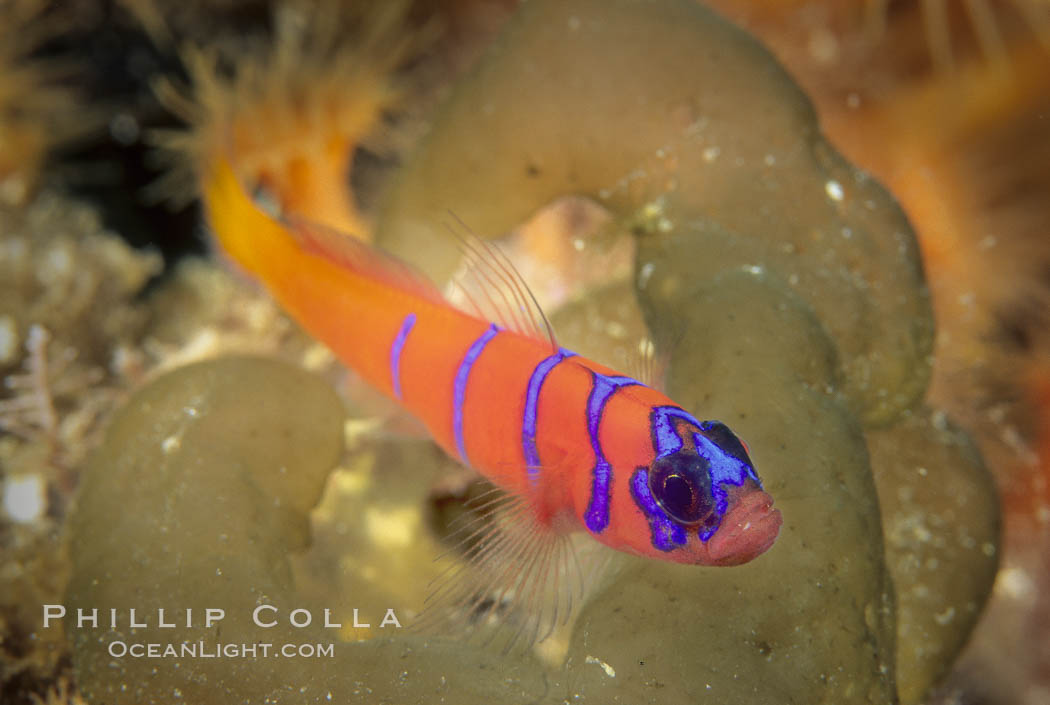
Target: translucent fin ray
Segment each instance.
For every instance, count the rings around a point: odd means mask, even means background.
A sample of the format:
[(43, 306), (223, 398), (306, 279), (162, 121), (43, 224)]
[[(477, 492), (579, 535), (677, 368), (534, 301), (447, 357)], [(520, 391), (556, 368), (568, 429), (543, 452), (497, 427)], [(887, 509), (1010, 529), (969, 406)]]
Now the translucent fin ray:
[(661, 391), (666, 391), (666, 377), (670, 362), (670, 350), (657, 350), (653, 341), (648, 337), (640, 341), (636, 355), (628, 356), (627, 374), (649, 387)]
[(445, 225), (459, 244), (463, 255), (463, 262), (453, 281), (452, 301), (474, 315), (497, 323), (507, 329), (540, 340), (549, 341), (554, 351), (558, 348), (555, 336), (549, 321), (539, 305), (536, 298), (513, 265), (496, 244), (482, 239), (475, 234), (454, 214), (449, 213), (454, 223)]
[(575, 607), (582, 599), (585, 584), (583, 571), (569, 536), (540, 521), (527, 498), (487, 491), (467, 504), (474, 515), (455, 530), (451, 537), (455, 546), (442, 556), (457, 559), (430, 584), (423, 612), (412, 626), (412, 630), (427, 633), (449, 631), (483, 635), (486, 644), (499, 639), (504, 653), (517, 649), (527, 649), (551, 635), (559, 626), (567, 623)]

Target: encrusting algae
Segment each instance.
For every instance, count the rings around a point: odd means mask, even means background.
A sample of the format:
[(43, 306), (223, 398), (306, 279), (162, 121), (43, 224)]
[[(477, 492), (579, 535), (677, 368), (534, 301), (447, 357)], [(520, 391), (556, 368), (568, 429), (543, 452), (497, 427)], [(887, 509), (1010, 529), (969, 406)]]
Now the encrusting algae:
[[(453, 464), (428, 442), (385, 433), (373, 418), (345, 418), (347, 405), (303, 365), (332, 375), (332, 362), (255, 293), (224, 318), (220, 301), (194, 302), (196, 285), (225, 300), (232, 286), (227, 275), (192, 263), (149, 304), (159, 317), (129, 343), (147, 370), (257, 342), (295, 364), (232, 356), (182, 367), (151, 379), (120, 409), (87, 467), (69, 529), (73, 570), (59, 621), (71, 644), (77, 684), (86, 702), (532, 702), (918, 703), (945, 674), (964, 643), (989, 592), (998, 562), (998, 506), (987, 472), (968, 438), (926, 400), (933, 342), (931, 306), (914, 237), (899, 207), (871, 177), (849, 165), (820, 137), (810, 105), (772, 58), (750, 38), (691, 1), (529, 0), (453, 95), (392, 185), (373, 229), (378, 241), (444, 283), (461, 262), (442, 225), (450, 212), (485, 237), (505, 234), (534, 217), (524, 248), (568, 254), (544, 243), (544, 208), (573, 213), (561, 198), (588, 199), (616, 253), (634, 251), (634, 271), (613, 266), (601, 284), (550, 286), (566, 304), (550, 311), (561, 344), (600, 359), (654, 346), (675, 400), (740, 431), (785, 522), (770, 552), (743, 567), (710, 569), (631, 558), (618, 558), (567, 627), (533, 651), (500, 655), (482, 643), (410, 633), (429, 580), (458, 558), (430, 561), (444, 550), (427, 504), (462, 493)], [(304, 42), (326, 10), (309, 11), (270, 59), (242, 64), (229, 77), (207, 50), (186, 51), (197, 96), (165, 98), (190, 120), (194, 132), (176, 140), (219, 241), (249, 273), (269, 264), (257, 243), (286, 227), (271, 214), (295, 214), (370, 239), (372, 222), (345, 186), (354, 147), (380, 126), (383, 112), (401, 99), (389, 74), (409, 53), (412, 40), (396, 41), (388, 62), (365, 63), (360, 116), (334, 82), (318, 81), (318, 104), (294, 77), (323, 71), (321, 57), (343, 56), (337, 36), (324, 32), (316, 55)], [(112, 644), (156, 642), (213, 650), (265, 642), (314, 650), (295, 658), (115, 658)], [(75, 609), (100, 609), (99, 628), (75, 628)], [(573, 237), (584, 267), (597, 240)], [(397, 28), (380, 20), (378, 37), (397, 37)], [(183, 304), (202, 322), (180, 323)], [(223, 608), (223, 617), (206, 624), (207, 609)], [(130, 608), (149, 626), (131, 627)], [(354, 74), (337, 61), (331, 76)]]
[(150, 277), (160, 269), (159, 256), (136, 252), (102, 227), (94, 210), (44, 190), (18, 210), (0, 206), (0, 375), (0, 466), (2, 501), (0, 529), (4, 571), (0, 572), (0, 625), (3, 693), (36, 690), (36, 684), (51, 682), (68, 661), (61, 632), (39, 633), (39, 604), (60, 601), (69, 565), (61, 548), (62, 526), (80, 466), (108, 411), (116, 404), (135, 375), (134, 350), (149, 318), (144, 306), (134, 300)]
[[(223, 352), (256, 351), (280, 356), (325, 372), (327, 357), (278, 313), (270, 300), (246, 290), (214, 264), (186, 262), (175, 281), (148, 297), (142, 296), (148, 281), (162, 269), (157, 253), (135, 251), (102, 225), (95, 209), (45, 189), (19, 210), (0, 209), (0, 315), (4, 381), (0, 399), (0, 466), (3, 478), (0, 532), (6, 569), (0, 575), (0, 625), (3, 635), (2, 697), (29, 703), (30, 694), (43, 694), (69, 670), (69, 654), (61, 628), (40, 630), (40, 605), (61, 603), (69, 571), (69, 556), (64, 547), (65, 519), (88, 452), (98, 442), (104, 421), (132, 389), (168, 367)], [(53, 689), (50, 702), (66, 694), (75, 699), (75, 688)]]

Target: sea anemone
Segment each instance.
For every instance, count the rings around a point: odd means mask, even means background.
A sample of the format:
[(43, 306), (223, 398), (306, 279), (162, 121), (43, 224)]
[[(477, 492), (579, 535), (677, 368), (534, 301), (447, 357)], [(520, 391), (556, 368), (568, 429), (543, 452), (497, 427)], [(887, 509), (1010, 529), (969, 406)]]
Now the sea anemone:
[(382, 125), (384, 116), (397, 107), (403, 91), (393, 73), (419, 48), (422, 34), (405, 29), (406, 2), (374, 4), (364, 9), (333, 2), (279, 4), (274, 13), (272, 44), (264, 51), (234, 53), (215, 47), (186, 46), (181, 53), (193, 88), (165, 80), (155, 86), (162, 103), (188, 123), (188, 130), (158, 134), (158, 143), (177, 155), (172, 171), (156, 187), (163, 193), (182, 198), (206, 192), (208, 176), (220, 161), (228, 161), (242, 184), (253, 194), (263, 189), (281, 208), (363, 237), (369, 230), (348, 185), (355, 148)]

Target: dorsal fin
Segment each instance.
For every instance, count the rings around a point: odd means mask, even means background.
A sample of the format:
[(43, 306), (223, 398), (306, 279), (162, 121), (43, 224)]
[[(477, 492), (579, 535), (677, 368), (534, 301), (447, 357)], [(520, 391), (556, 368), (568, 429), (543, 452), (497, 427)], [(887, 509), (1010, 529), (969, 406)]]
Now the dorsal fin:
[(454, 214), (450, 212), (453, 223), (445, 226), (458, 242), (463, 253), (463, 261), (452, 281), (453, 288), (449, 298), (452, 303), (481, 318), (492, 321), (509, 330), (540, 340), (549, 341), (554, 351), (559, 349), (552, 327), (534, 295), (511, 262), (495, 243), (480, 238)]
[(294, 214), (280, 214), (279, 219), (286, 224), (306, 251), (322, 257), (357, 274), (386, 283), (400, 290), (409, 292), (434, 303), (444, 303), (445, 299), (441, 291), (424, 275), (407, 263), (353, 236), (324, 225), (312, 222)]
[(482, 319), (493, 322), (508, 330), (550, 343), (553, 351), (558, 349), (552, 327), (533, 294), (508, 258), (495, 244), (477, 237), (458, 217), (450, 213), (456, 225), (445, 225), (458, 243), (463, 254), (463, 264), (452, 282), (453, 291), (447, 298), (428, 278), (406, 262), (355, 237), (297, 214), (286, 211), (264, 184), (246, 190), (260, 210), (288, 227), (304, 249), (358, 274), (381, 281), (434, 302), (450, 304)]

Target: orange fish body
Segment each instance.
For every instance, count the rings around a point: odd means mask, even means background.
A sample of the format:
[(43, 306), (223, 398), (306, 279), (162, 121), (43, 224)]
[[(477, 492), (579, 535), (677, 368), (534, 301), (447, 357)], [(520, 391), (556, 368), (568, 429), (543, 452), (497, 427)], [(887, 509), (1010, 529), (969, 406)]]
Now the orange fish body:
[(373, 386), (397, 400), (422, 421), (442, 448), (512, 495), (524, 501), (538, 527), (561, 533), (584, 529), (605, 545), (630, 553), (682, 563), (730, 565), (747, 562), (772, 546), (782, 520), (760, 483), (743, 444), (722, 423), (698, 421), (657, 390), (554, 345), (549, 338), (505, 328), (453, 307), (404, 265), (356, 241), (336, 242), (309, 224), (287, 227), (256, 209), (228, 168), (221, 164), (207, 183), (205, 198), (216, 237), (231, 256), (262, 281), (295, 319)]

